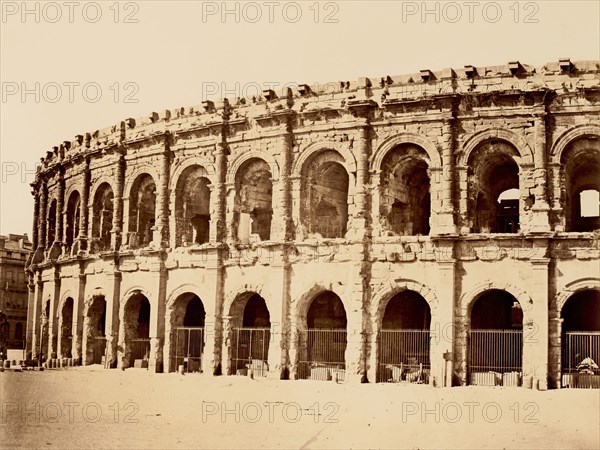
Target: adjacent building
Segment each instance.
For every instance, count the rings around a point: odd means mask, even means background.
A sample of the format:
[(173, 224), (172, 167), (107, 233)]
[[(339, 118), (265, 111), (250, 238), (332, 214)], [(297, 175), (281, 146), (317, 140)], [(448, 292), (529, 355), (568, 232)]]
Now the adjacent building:
[(10, 234), (6, 236), (0, 236), (0, 325), (1, 341), (5, 348), (14, 349), (23, 349), (26, 338), (26, 329), (28, 305), (28, 282), (25, 271), (25, 267), (33, 245), (29, 241), (27, 234), (22, 235)]

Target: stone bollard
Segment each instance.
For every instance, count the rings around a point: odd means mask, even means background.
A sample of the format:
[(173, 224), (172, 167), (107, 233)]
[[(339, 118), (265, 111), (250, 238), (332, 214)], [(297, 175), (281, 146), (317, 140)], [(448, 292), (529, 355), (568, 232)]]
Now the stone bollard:
[(182, 375), (185, 374), (184, 369), (184, 365), (179, 365), (178, 368), (178, 373)]
[(9, 360), (5, 360), (4, 363), (4, 369), (8, 369), (10, 368), (10, 364), (11, 364)]
[(67, 361), (67, 365), (68, 367), (72, 367), (73, 365), (73, 360), (72, 358), (68, 358)]

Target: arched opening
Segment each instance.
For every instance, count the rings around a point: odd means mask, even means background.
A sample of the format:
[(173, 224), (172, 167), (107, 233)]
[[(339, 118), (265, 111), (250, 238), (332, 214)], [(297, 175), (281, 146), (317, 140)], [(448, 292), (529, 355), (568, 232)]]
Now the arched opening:
[(347, 343), (347, 319), (344, 306), (340, 298), (333, 291), (325, 291), (316, 296), (311, 302), (307, 312), (306, 319), (307, 330), (301, 338), (300, 347), (300, 357), (298, 372), (299, 378), (307, 378), (319, 380), (327, 380), (333, 378), (340, 380), (345, 380), (345, 354)]
[(382, 318), (378, 341), (379, 351), (379, 365), (378, 382), (388, 382), (428, 383), (430, 370), (430, 327), (431, 317), (430, 308), (426, 300), (419, 293), (409, 290), (404, 290), (391, 298), (387, 304)]
[(380, 216), (384, 221), (386, 229), (397, 235), (428, 235), (430, 230), (429, 222), (431, 205), (430, 190), (430, 179), (428, 173), (428, 160), (427, 153), (422, 148), (409, 144), (403, 144), (388, 152), (382, 161), (381, 172), (380, 201)]
[(326, 150), (309, 159), (302, 172), (301, 220), (308, 234), (319, 235), (324, 238), (343, 238), (347, 232), (348, 212), (348, 199), (349, 177), (343, 163), (343, 158), (338, 152), (331, 150)]
[(84, 345), (85, 365), (94, 364), (103, 364), (106, 351), (106, 300), (102, 294), (93, 296), (87, 309), (86, 315), (84, 319), (83, 330), (83, 335), (85, 340)]
[(69, 197), (67, 204), (66, 219), (65, 241), (66, 247), (70, 250), (74, 241), (78, 236), (79, 232), (80, 212), (80, 204), (81, 200), (79, 192), (73, 191)]
[(170, 319), (171, 329), (171, 335), (170, 352), (171, 356), (170, 371), (175, 371), (182, 365), (185, 372), (201, 372), (202, 368), (201, 364), (204, 347), (204, 329), (206, 313), (204, 306), (200, 298), (196, 295), (192, 293), (183, 293), (175, 300), (172, 310)]
[(24, 339), (24, 333), (23, 324), (19, 322), (17, 322), (15, 326), (15, 330), (14, 337), (16, 341), (23, 341)]
[(57, 200), (53, 199), (50, 204), (50, 207), (48, 211), (47, 222), (47, 248), (50, 248), (56, 239), (56, 228), (57, 206)]
[(73, 303), (73, 299), (69, 296), (63, 304), (60, 317), (59, 331), (60, 333), (60, 353), (62, 358), (71, 358), (72, 338)]
[(231, 374), (246, 375), (249, 369), (256, 376), (266, 376), (268, 372), (268, 357), (271, 325), (269, 312), (264, 298), (255, 293), (245, 293), (238, 296), (232, 305), (231, 309), (232, 325), (231, 352), (230, 356), (231, 360)]
[(263, 159), (253, 158), (244, 163), (237, 173), (235, 182), (236, 190), (234, 209), (234, 226), (237, 226), (236, 235), (239, 242), (248, 244), (251, 240), (258, 239), (265, 242), (271, 238), (272, 206), (272, 176), (270, 168)]
[(149, 174), (143, 174), (137, 178), (132, 187), (129, 200), (129, 244), (130, 248), (147, 247), (153, 240), (153, 234), (155, 230), (156, 189), (155, 182)]
[(487, 385), (520, 386), (522, 375), (523, 319), (523, 311), (517, 299), (511, 294), (503, 290), (493, 289), (480, 295), (473, 305), (471, 312), (471, 325), (469, 335), (469, 359), (470, 381), (472, 385)]
[(111, 234), (114, 210), (114, 197), (112, 189), (108, 183), (103, 183), (96, 191), (93, 202), (92, 238), (92, 249), (96, 251), (105, 251), (111, 249)]
[(562, 370), (562, 387), (600, 388), (600, 290), (588, 289), (573, 294), (566, 302), (561, 312), (562, 323), (562, 356), (561, 360)]
[(124, 314), (124, 341), (125, 345), (124, 354), (124, 368), (128, 367), (147, 368), (150, 357), (150, 338), (149, 334), (150, 328), (150, 318), (151, 308), (149, 300), (142, 293), (138, 292), (130, 297), (125, 305)]
[(600, 185), (600, 142), (597, 136), (590, 136), (579, 139), (571, 144), (562, 155), (561, 162), (565, 184), (565, 207), (566, 231), (579, 232), (588, 232), (600, 229), (599, 199)]
[(184, 245), (201, 244), (209, 242), (210, 228), (210, 182), (206, 170), (200, 166), (194, 165), (186, 169), (177, 181), (175, 210), (176, 220), (176, 246)]
[(469, 217), (473, 224), (473, 233), (517, 233), (520, 227), (519, 216), (519, 168), (514, 158), (518, 156), (517, 150), (510, 144), (504, 141), (490, 140), (479, 145), (469, 158)]

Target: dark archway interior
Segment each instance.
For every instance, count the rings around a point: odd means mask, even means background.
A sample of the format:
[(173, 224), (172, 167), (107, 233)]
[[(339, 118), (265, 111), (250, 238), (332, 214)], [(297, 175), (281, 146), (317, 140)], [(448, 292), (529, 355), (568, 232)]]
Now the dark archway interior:
[(472, 211), (473, 231), (477, 233), (516, 233), (519, 229), (519, 199), (499, 199), (501, 194), (507, 191), (519, 188), (519, 168), (514, 158), (518, 156), (516, 149), (509, 143), (499, 140), (490, 140), (479, 145), (470, 158), (469, 162), (470, 180), (469, 185)]
[(62, 308), (61, 317), (61, 326), (60, 333), (61, 345), (61, 349), (62, 357), (71, 357), (71, 347), (72, 343), (71, 339), (72, 333), (73, 305), (73, 299), (69, 296), (65, 301)]
[(156, 186), (153, 179), (150, 175), (146, 174), (139, 177), (134, 184), (130, 196), (129, 219), (129, 231), (131, 234), (131, 240), (130, 244), (132, 247), (145, 246), (152, 242), (156, 217)]
[(201, 300), (198, 296), (194, 295), (188, 302), (186, 307), (185, 314), (183, 320), (183, 327), (203, 327), (205, 323), (205, 319), (206, 313), (203, 304)]
[(562, 310), (561, 316), (564, 320), (562, 328), (564, 332), (575, 331), (596, 331), (600, 332), (600, 291), (596, 290), (585, 290), (572, 295), (568, 300)]
[(248, 243), (251, 235), (258, 235), (261, 241), (269, 241), (271, 234), (271, 225), (273, 212), (272, 205), (272, 176), (269, 165), (262, 159), (254, 158), (244, 164), (236, 176), (236, 195), (235, 199), (237, 230), (237, 238), (242, 243)]
[(112, 189), (108, 183), (103, 183), (98, 189), (95, 195), (93, 206), (92, 236), (96, 240), (95, 244), (99, 250), (108, 250), (111, 245), (111, 234), (113, 218), (114, 206), (113, 201), (114, 197)]
[(382, 322), (382, 329), (397, 329), (430, 330), (431, 317), (430, 308), (426, 300), (419, 293), (409, 290), (405, 290), (395, 295), (388, 303), (386, 307)]
[(386, 155), (382, 162), (381, 198), (380, 203), (380, 215), (387, 219), (389, 229), (398, 235), (428, 235), (430, 228), (429, 222), (431, 205), (430, 190), (430, 182), (428, 170), (427, 154), (422, 148), (408, 144), (404, 144), (395, 148)]
[(95, 331), (94, 336), (105, 336), (106, 308), (106, 302), (103, 296), (95, 296), (93, 300), (88, 312), (90, 318), (90, 322), (93, 330)]
[(270, 320), (270, 315), (265, 301), (259, 294), (253, 294), (248, 300), (245, 306), (243, 318), (243, 327), (262, 328), (270, 328), (271, 325)]
[(150, 312), (150, 304), (147, 298), (144, 297), (139, 303), (138, 324), (137, 328), (138, 334), (138, 338), (149, 338)]
[(343, 164), (344, 159), (338, 152), (331, 150), (325, 150), (311, 158), (303, 169), (302, 180), (302, 193), (301, 206), (302, 220), (309, 234), (318, 234), (324, 238), (343, 238), (347, 232), (348, 218), (348, 202), (349, 176)]
[(347, 323), (346, 313), (341, 299), (334, 292), (328, 291), (320, 294), (313, 299), (310, 305), (307, 315), (307, 325), (309, 329), (346, 329)]
[(492, 329), (496, 330), (505, 329), (522, 329), (523, 323), (523, 313), (520, 305), (515, 297), (506, 291), (494, 289), (486, 292), (479, 297), (473, 306), (471, 316), (471, 329)]
[(210, 181), (207, 177), (206, 170), (202, 167), (196, 165), (186, 169), (177, 182), (175, 206), (176, 230), (176, 245), (189, 244), (203, 244), (209, 241), (210, 235)]
[(80, 204), (81, 202), (79, 193), (75, 190), (70, 196), (67, 205), (67, 220), (65, 238), (67, 246), (71, 246), (76, 238), (77, 238), (79, 233), (80, 211)]

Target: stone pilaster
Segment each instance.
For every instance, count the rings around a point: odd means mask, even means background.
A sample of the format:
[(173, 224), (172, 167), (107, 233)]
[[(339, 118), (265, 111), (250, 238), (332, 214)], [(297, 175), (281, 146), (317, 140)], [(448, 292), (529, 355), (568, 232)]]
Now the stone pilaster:
[(78, 237), (74, 243), (73, 255), (77, 255), (78, 253), (87, 250), (87, 245), (89, 217), (92, 217), (88, 210), (90, 209), (88, 206), (89, 202), (90, 178), (89, 158), (86, 158), (83, 176), (83, 185), (81, 195), (79, 228), (78, 233)]
[(35, 287), (35, 295), (33, 317), (32, 316), (33, 325), (32, 350), (34, 358), (39, 357), (41, 350), (42, 320), (43, 285), (40, 276), (38, 272)]
[(72, 351), (71, 349), (72, 356), (76, 364), (83, 364), (82, 352), (83, 332), (84, 315), (85, 295), (86, 277), (85, 273), (81, 272), (80, 271), (78, 279), (78, 289), (76, 298), (74, 300), (74, 304), (72, 328)]
[[(213, 282), (208, 284), (214, 286), (215, 306), (213, 314), (206, 317), (206, 324), (213, 323), (211, 328), (205, 326), (205, 345), (202, 360), (202, 369), (204, 374), (208, 376), (226, 374), (228, 369), (226, 369), (228, 350), (226, 345), (230, 343), (227, 318), (223, 317), (224, 293), (224, 275), (222, 265), (227, 249), (220, 245), (209, 257), (205, 276)], [(215, 204), (216, 210), (216, 217), (211, 219), (210, 237), (220, 243), (224, 243), (228, 235), (227, 228), (227, 188), (226, 183), (228, 146), (227, 139), (229, 128), (228, 121), (231, 113), (229, 102), (225, 98), (222, 114), (221, 142), (217, 143), (215, 158), (216, 162), (215, 195), (217, 196)]]
[(38, 226), (40, 219), (40, 198), (39, 191), (35, 188), (32, 192), (34, 203), (34, 212), (32, 230), (32, 246), (34, 250), (38, 248), (39, 242), (39, 233)]
[(61, 285), (60, 270), (60, 266), (55, 266), (54, 278), (52, 283), (46, 283), (46, 287), (52, 288), (52, 292), (50, 300), (50, 311), (48, 319), (48, 358), (56, 357), (57, 352), (58, 328), (58, 316), (57, 312), (60, 299), (60, 289)]
[(106, 307), (105, 330), (107, 354), (107, 361), (106, 365), (109, 367), (116, 367), (117, 363), (118, 345), (119, 317), (120, 301), (121, 290), (120, 289), (122, 276), (121, 272), (115, 270), (107, 276), (107, 286), (112, 287), (109, 291), (110, 297), (106, 299)]
[(371, 291), (371, 265), (369, 259), (372, 232), (371, 225), (371, 211), (369, 185), (369, 161), (371, 154), (371, 137), (372, 129), (369, 121), (370, 111), (370, 105), (360, 112), (361, 116), (357, 139), (354, 144), (354, 151), (357, 161), (355, 204), (356, 209), (352, 221), (352, 227), (353, 233), (350, 237), (361, 242), (353, 250), (353, 257), (355, 269), (352, 279), (352, 303), (351, 310), (347, 312), (348, 323), (347, 330), (347, 344), (345, 357), (346, 367), (346, 382), (357, 383), (367, 381), (367, 363), (369, 351), (368, 344), (368, 335), (371, 323), (370, 309)]
[(521, 305), (529, 310), (529, 319), (525, 321), (523, 328), (523, 386), (541, 390), (546, 390), (548, 386), (548, 353), (549, 345), (548, 334), (549, 330), (548, 293), (548, 267), (550, 260), (546, 258), (530, 259), (531, 269), (529, 280), (529, 292), (533, 301), (533, 305)]
[(26, 354), (29, 359), (30, 353), (34, 351), (33, 341), (35, 324), (34, 320), (36, 304), (35, 287), (35, 281), (34, 283), (33, 273), (28, 273), (28, 301), (27, 314), (26, 337)]
[(550, 207), (548, 202), (546, 160), (547, 152), (546, 113), (540, 112), (535, 115), (534, 126), (534, 152), (533, 187), (532, 191), (534, 202), (532, 209), (532, 213), (531, 222), (529, 226), (529, 231), (536, 233), (550, 231), (549, 216)]
[(48, 258), (52, 260), (60, 257), (63, 250), (62, 245), (65, 240), (63, 223), (66, 215), (65, 208), (65, 203), (64, 199), (65, 195), (64, 168), (59, 170), (59, 178), (57, 184), (58, 188), (57, 193), (57, 203), (55, 221), (55, 233), (54, 242), (48, 244), (50, 247)]
[(443, 119), (441, 144), (442, 154), (442, 167), (430, 167), (431, 199), (432, 209), (430, 223), (432, 235), (452, 234), (456, 233), (456, 228), (454, 222), (453, 182), (454, 170), (454, 159), (453, 159), (455, 144), (455, 120), (451, 118)]
[(559, 163), (548, 163), (548, 191), (552, 213), (552, 221), (553, 231), (562, 232), (566, 230), (566, 215), (561, 203), (562, 201), (564, 189), (564, 179), (561, 179), (563, 171)]
[(47, 185), (44, 180), (40, 185), (38, 193), (40, 198), (39, 203), (40, 202), (37, 226), (38, 230), (38, 241), (32, 261), (34, 263), (38, 263), (43, 261), (45, 256), (46, 243), (47, 205)]
[[(306, 334), (306, 329), (301, 330), (298, 323), (292, 319), (288, 329), (286, 329), (288, 346), (288, 358), (289, 378), (292, 380), (296, 380), (300, 378), (299, 367), (298, 362), (302, 359), (306, 359), (306, 344), (303, 339), (302, 336)], [(295, 313), (294, 308), (291, 308), (292, 312), (287, 316), (292, 317)]]
[(271, 228), (271, 240), (276, 241), (285, 241), (291, 239), (292, 227), (291, 194), (290, 176), (293, 141), (292, 116), (288, 116), (285, 130), (280, 139), (280, 145), (281, 149), (278, 160), (279, 166), (281, 168), (278, 181), (273, 185), (273, 216)]
[(125, 173), (126, 163), (124, 154), (125, 150), (121, 149), (117, 166), (117, 171), (115, 183), (115, 191), (113, 194), (114, 207), (112, 228), (111, 233), (111, 245), (114, 250), (118, 251), (123, 242), (123, 212), (124, 208), (123, 201), (123, 197), (125, 178)]
[(453, 363), (452, 359), (454, 348), (454, 335), (455, 331), (454, 310), (456, 286), (455, 279), (455, 271), (456, 261), (451, 257), (453, 242), (445, 242), (438, 247), (440, 255), (449, 256), (437, 261), (437, 278), (435, 286), (438, 303), (431, 311), (431, 327), (430, 350), (431, 376), (436, 387), (452, 386)]
[(562, 382), (561, 377), (562, 369), (562, 325), (564, 320), (560, 316), (560, 312), (551, 309), (549, 316), (549, 337), (548, 362), (549, 388), (562, 388)]
[(149, 370), (158, 373), (162, 373), (164, 368), (163, 357), (163, 349), (165, 328), (166, 296), (167, 278), (168, 274), (163, 262), (161, 262), (159, 271), (153, 274), (156, 295), (151, 304), (150, 313), (150, 327), (149, 331), (150, 343), (150, 347)]
[(468, 167), (464, 166), (457, 166), (455, 175), (458, 180), (458, 186), (455, 190), (458, 194), (458, 211), (460, 211), (460, 234), (467, 234), (471, 232), (473, 227), (474, 212), (469, 211), (468, 207), (469, 205), (468, 194), (469, 196), (468, 187)]
[(158, 208), (157, 212), (156, 227), (157, 232), (154, 235), (154, 245), (158, 248), (168, 247), (169, 239), (169, 182), (171, 159), (171, 153), (169, 145), (168, 136), (166, 136), (165, 147), (163, 154), (161, 156), (161, 161), (159, 174), (157, 198)]

